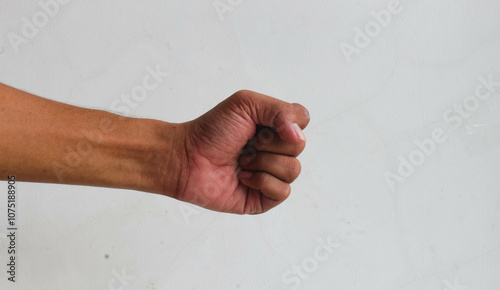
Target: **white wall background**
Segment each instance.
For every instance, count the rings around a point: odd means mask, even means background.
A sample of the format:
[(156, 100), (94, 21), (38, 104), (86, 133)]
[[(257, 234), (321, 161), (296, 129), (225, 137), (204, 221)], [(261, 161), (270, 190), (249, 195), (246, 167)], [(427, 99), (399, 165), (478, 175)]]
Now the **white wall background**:
[[(294, 183), (292, 196), (281, 206), (262, 216), (237, 216), (211, 212), (161, 196), (131, 191), (19, 182), (18, 282), (7, 282), (6, 266), (0, 266), (0, 289), (387, 289), (422, 290), (500, 289), (500, 85), (493, 86), (489, 100), (473, 98), (481, 76), (500, 82), (500, 2), (496, 0), (459, 1), (447, 0), (402, 1), (386, 27), (374, 25), (373, 13), (388, 9), (389, 0), (339, 1), (282, 1), (220, 0), (232, 9), (219, 13), (211, 1), (99, 1), (73, 0), (52, 8), (52, 15), (44, 19), (38, 1), (0, 0), (0, 81), (41, 96), (81, 106), (106, 109), (142, 82), (147, 66), (158, 66), (170, 75), (129, 114), (180, 123), (197, 117), (243, 87), (307, 106), (313, 118), (306, 132), (309, 144), (300, 159), (304, 167), (301, 177)], [(388, 171), (397, 175), (401, 160), (422, 157), (415, 141), (431, 140), (436, 128), (446, 138), (392, 189), (384, 176)], [(373, 29), (370, 43), (356, 52), (349, 63), (341, 51), (341, 43), (355, 45), (356, 27), (363, 29)], [(1, 183), (0, 265), (6, 265), (6, 182)], [(463, 117), (449, 109), (468, 100)], [(30, 32), (25, 21), (42, 27)], [(12, 42), (14, 35), (25, 38), (25, 43)], [(332, 245), (320, 248), (329, 238)], [(446, 113), (455, 121), (445, 121)]]

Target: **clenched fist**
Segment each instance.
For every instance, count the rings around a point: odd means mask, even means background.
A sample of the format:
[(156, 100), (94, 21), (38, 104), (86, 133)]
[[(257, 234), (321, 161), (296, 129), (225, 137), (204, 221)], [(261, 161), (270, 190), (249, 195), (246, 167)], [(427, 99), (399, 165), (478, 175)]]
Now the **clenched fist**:
[(296, 158), (305, 148), (305, 138), (302, 131), (310, 121), (308, 111), (301, 105), (287, 103), (277, 99), (250, 91), (239, 91), (202, 116), (192, 121), (180, 124), (169, 123), (157, 120), (125, 117), (108, 112), (83, 108), (49, 100), (0, 84), (0, 175), (0, 179), (13, 178), (20, 181), (59, 183), (131, 189), (162, 194), (217, 211), (241, 214), (256, 214), (265, 212), (283, 202), (290, 194), (290, 185), (300, 174), (300, 163)]
[(296, 157), (304, 150), (306, 139), (302, 131), (310, 121), (308, 111), (301, 105), (287, 103), (277, 99), (250, 91), (239, 91), (202, 116), (190, 122), (183, 124), (185, 135), (183, 145), (185, 149), (185, 162), (182, 166), (178, 189), (173, 197), (216, 211), (243, 214), (257, 214), (265, 212), (281, 203), (289, 196), (291, 190), (290, 185), (299, 175), (302, 166)]

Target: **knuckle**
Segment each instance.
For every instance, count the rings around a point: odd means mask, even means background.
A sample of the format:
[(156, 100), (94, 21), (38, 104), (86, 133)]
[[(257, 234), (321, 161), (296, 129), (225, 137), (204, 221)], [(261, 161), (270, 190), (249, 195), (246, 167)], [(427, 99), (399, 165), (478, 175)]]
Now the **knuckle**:
[(310, 115), (308, 110), (303, 105), (296, 103), (294, 103), (294, 105), (297, 109), (297, 111), (300, 115), (300, 117), (302, 117), (307, 121), (311, 120), (310, 119)]
[(248, 90), (238, 90), (240, 91), (235, 92), (231, 97), (237, 100), (246, 99), (252, 96), (252, 92)]
[(263, 185), (267, 184), (270, 178), (270, 175), (266, 173), (262, 172), (258, 172), (260, 173), (257, 173), (257, 177), (256, 178), (258, 183), (262, 185)]
[(237, 104), (237, 105), (241, 104), (244, 99), (244, 95), (245, 95), (242, 91), (238, 91), (234, 93), (229, 97), (228, 97), (226, 101), (230, 104)]
[(282, 193), (283, 199), (283, 200), (288, 198), (291, 193), (291, 187), (288, 183), (283, 190), (283, 195)]
[(302, 142), (304, 143), (294, 145), (292, 149), (292, 153), (294, 156), (295, 157), (299, 156), (303, 151), (305, 148), (305, 142)]
[(301, 170), (301, 166), (300, 161), (294, 158), (289, 160), (287, 167), (287, 181), (292, 182), (300, 175)]
[(228, 106), (234, 109), (237, 108), (239, 113), (243, 116), (256, 115), (256, 109), (255, 94), (257, 93), (247, 90), (239, 90), (229, 97), (227, 101)]

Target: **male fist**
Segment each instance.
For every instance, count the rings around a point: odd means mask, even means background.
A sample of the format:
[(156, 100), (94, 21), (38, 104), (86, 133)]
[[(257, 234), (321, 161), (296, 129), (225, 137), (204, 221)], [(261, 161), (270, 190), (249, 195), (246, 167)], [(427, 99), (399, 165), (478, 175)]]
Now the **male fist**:
[(202, 116), (190, 122), (175, 124), (158, 120), (127, 117), (100, 110), (82, 108), (46, 99), (0, 84), (0, 153), (0, 180), (15, 173), (16, 180), (23, 181), (59, 183), (129, 189), (161, 194), (217, 211), (241, 214), (257, 214), (265, 212), (283, 202), (290, 194), (290, 185), (300, 174), (300, 163), (296, 158), (305, 148), (305, 138), (302, 131), (310, 121), (308, 111), (301, 105), (287, 103), (277, 99), (250, 91), (239, 91)]
[(309, 122), (309, 112), (300, 104), (291, 104), (274, 98), (250, 91), (239, 91), (202, 116), (192, 121), (182, 124), (183, 145), (185, 154), (181, 159), (179, 179), (173, 197), (188, 202), (216, 211), (240, 214), (259, 214), (267, 211), (284, 201), (289, 195), (291, 190), (290, 185), (299, 175), (301, 169), (300, 162), (295, 158), (304, 150), (306, 139), (302, 131)]

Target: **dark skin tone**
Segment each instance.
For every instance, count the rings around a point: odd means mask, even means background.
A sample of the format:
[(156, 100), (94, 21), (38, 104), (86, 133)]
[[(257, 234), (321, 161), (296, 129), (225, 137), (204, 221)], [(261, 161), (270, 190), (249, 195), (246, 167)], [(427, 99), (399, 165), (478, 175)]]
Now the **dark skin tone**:
[(177, 124), (156, 120), (125, 117), (104, 111), (82, 108), (46, 99), (0, 84), (0, 179), (5, 180), (13, 173), (18, 181), (57, 183), (130, 189), (165, 195), (215, 211), (239, 214), (258, 214), (266, 212), (282, 202), (291, 194), (290, 184), (300, 175), (300, 163), (296, 157), (304, 150), (306, 141), (302, 131), (309, 122), (309, 113), (302, 105), (289, 103), (251, 91), (239, 91), (197, 119), (188, 122)]

